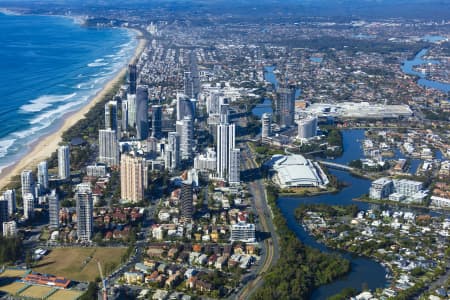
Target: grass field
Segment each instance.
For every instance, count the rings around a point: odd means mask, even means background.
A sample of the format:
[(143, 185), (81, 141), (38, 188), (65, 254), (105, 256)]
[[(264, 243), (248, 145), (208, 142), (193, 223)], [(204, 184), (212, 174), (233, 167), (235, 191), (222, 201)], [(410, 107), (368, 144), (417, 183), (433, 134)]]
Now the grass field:
[(13, 282), (13, 283), (2, 286), (0, 286), (0, 291), (13, 295), (14, 295), (21, 289), (26, 286), (26, 284), (19, 282)]
[(48, 296), (47, 300), (74, 300), (78, 298), (83, 294), (81, 291), (69, 290), (58, 290), (49, 297)]
[(26, 297), (38, 299), (42, 299), (43, 298), (52, 291), (53, 288), (52, 287), (40, 286), (34, 285), (29, 287), (22, 292), (21, 292), (19, 296), (22, 297)]
[(41, 260), (37, 264), (33, 269), (34, 272), (49, 274), (66, 277), (66, 278), (78, 281), (94, 281), (96, 277), (100, 276), (98, 271), (97, 260), (100, 261), (104, 272), (106, 264), (119, 264), (122, 256), (125, 252), (127, 248), (108, 248), (104, 247), (90, 248), (83, 248), (58, 248), (52, 249), (50, 253)]
[(5, 271), (1, 273), (0, 274), (0, 279), (1, 281), (1, 277), (14, 278), (22, 278), (27, 272), (27, 270), (11, 269), (5, 269)]

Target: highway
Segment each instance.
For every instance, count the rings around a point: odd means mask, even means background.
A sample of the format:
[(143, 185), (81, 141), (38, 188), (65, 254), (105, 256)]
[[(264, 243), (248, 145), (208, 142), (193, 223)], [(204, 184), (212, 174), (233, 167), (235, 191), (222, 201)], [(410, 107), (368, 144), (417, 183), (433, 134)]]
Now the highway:
[(260, 169), (254, 159), (254, 157), (247, 143), (241, 143), (240, 147), (242, 160), (241, 167), (241, 171), (249, 171), (255, 175), (248, 184), (249, 191), (253, 197), (252, 203), (259, 217), (260, 229), (261, 231), (269, 234), (269, 236), (264, 242), (262, 261), (256, 275), (245, 286), (238, 294), (238, 299), (249, 299), (254, 292), (263, 284), (263, 275), (269, 270), (271, 266), (275, 264), (279, 257), (279, 243), (274, 226), (272, 222), (272, 214), (268, 205), (265, 191), (264, 180), (261, 175)]

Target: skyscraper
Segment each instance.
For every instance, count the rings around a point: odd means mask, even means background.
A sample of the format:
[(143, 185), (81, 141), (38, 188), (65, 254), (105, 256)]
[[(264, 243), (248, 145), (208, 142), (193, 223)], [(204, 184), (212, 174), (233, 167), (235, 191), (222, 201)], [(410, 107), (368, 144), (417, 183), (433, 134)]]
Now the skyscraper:
[(127, 97), (127, 105), (128, 111), (127, 115), (128, 121), (128, 126), (131, 127), (135, 127), (136, 123), (136, 96), (135, 94), (131, 95), (129, 94)]
[(109, 129), (116, 130), (116, 132), (118, 127), (117, 120), (117, 102), (115, 101), (108, 101), (105, 105), (105, 129)]
[(129, 94), (136, 94), (137, 76), (137, 69), (136, 64), (129, 64), (128, 68), (128, 72), (129, 90)]
[(9, 219), (8, 208), (8, 204), (7, 200), (0, 199), (0, 224), (4, 224), (3, 223), (8, 221)]
[(70, 156), (69, 147), (66, 145), (58, 147), (58, 174), (60, 179), (64, 180), (70, 178)]
[(9, 189), (11, 190), (6, 190), (3, 194), (4, 199), (8, 202), (8, 211), (9, 215), (13, 215), (16, 211), (16, 194), (14, 189)]
[(186, 221), (190, 221), (192, 219), (193, 211), (193, 194), (192, 183), (186, 181), (182, 183), (182, 185), (180, 195), (180, 199), (181, 209), (180, 211), (182, 220)]
[(59, 198), (57, 192), (56, 194), (56, 190), (52, 190), (52, 191), (48, 198), (49, 214), (49, 227), (54, 228), (59, 228)]
[(48, 183), (49, 185), (48, 176), (48, 166), (47, 161), (43, 161), (38, 164), (37, 180), (39, 185), (41, 189), (45, 190), (49, 188)]
[(262, 126), (261, 133), (261, 138), (264, 139), (271, 136), (271, 114), (265, 113), (262, 115), (261, 122)]
[(28, 220), (33, 218), (34, 216), (34, 198), (33, 194), (29, 193), (26, 193), (23, 197), (23, 203), (24, 215), (24, 219)]
[(195, 107), (193, 102), (184, 94), (179, 94), (178, 92), (177, 97), (177, 108), (176, 106), (177, 112), (177, 121), (184, 119), (184, 117), (191, 117), (192, 120), (196, 119), (195, 118)]
[(228, 180), (230, 184), (239, 184), (240, 182), (240, 149), (235, 148), (230, 151), (229, 169), (229, 173)]
[(148, 90), (147, 86), (138, 86), (136, 93), (136, 122), (137, 140), (143, 140), (148, 137), (149, 129), (148, 106)]
[(82, 242), (88, 242), (91, 240), (93, 232), (93, 198), (91, 188), (89, 183), (84, 183), (77, 185), (75, 196), (76, 202), (77, 226), (77, 232), (78, 240)]
[(184, 88), (184, 93), (187, 97), (191, 98), (195, 98), (194, 87), (194, 81), (192, 75), (190, 71), (186, 71), (185, 73), (184, 71), (184, 82), (183, 80)]
[(12, 220), (14, 221), (4, 222), (3, 225), (3, 236), (6, 237), (13, 237), (17, 235), (17, 226), (16, 221)]
[(179, 135), (175, 132), (169, 132), (168, 135), (168, 141), (167, 146), (165, 150), (165, 168), (171, 172), (179, 168), (180, 162), (180, 142)]
[(21, 183), (22, 193), (22, 197), (23, 199), (25, 195), (29, 193), (34, 197), (35, 191), (35, 187), (33, 175), (31, 170), (23, 170), (21, 174)]
[(122, 132), (123, 132), (127, 131), (129, 123), (128, 118), (128, 100), (123, 100), (125, 101), (122, 101), (122, 112), (121, 128)]
[(223, 124), (228, 124), (229, 122), (229, 104), (221, 104), (220, 107), (220, 123)]
[(161, 137), (162, 131), (162, 106), (158, 105), (153, 105), (152, 108), (152, 136), (157, 138)]
[(181, 159), (185, 159), (188, 160), (192, 158), (194, 143), (194, 125), (192, 119), (187, 116), (180, 121), (176, 121), (176, 129), (178, 134), (180, 138), (180, 153)]
[(285, 88), (278, 88), (276, 94), (275, 109), (274, 113), (275, 115), (276, 123), (282, 128), (289, 127), (294, 124), (295, 106), (295, 92), (296, 90), (294, 86), (290, 86)]
[(118, 167), (120, 162), (119, 159), (119, 148), (116, 131), (111, 129), (100, 129), (99, 132), (99, 162), (103, 163), (113, 168)]
[(144, 200), (144, 191), (148, 186), (148, 182), (147, 167), (145, 159), (140, 157), (134, 157), (130, 155), (126, 154), (121, 157), (120, 171), (121, 169), (121, 197), (124, 202), (138, 202)]
[(218, 124), (217, 127), (217, 173), (218, 177), (227, 180), (229, 176), (229, 166), (230, 160), (231, 150), (235, 148), (235, 124)]

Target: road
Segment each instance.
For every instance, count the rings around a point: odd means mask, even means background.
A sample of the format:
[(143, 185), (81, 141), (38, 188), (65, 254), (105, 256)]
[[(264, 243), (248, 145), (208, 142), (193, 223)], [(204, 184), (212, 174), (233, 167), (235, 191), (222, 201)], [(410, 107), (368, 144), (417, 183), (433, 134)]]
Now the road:
[(255, 277), (247, 283), (238, 295), (237, 299), (248, 299), (263, 283), (263, 275), (269, 270), (271, 266), (275, 264), (279, 257), (279, 241), (272, 220), (272, 214), (268, 205), (265, 190), (264, 182), (261, 175), (260, 169), (254, 159), (254, 157), (247, 143), (240, 145), (242, 156), (242, 161), (241, 170), (252, 170), (252, 173), (256, 175), (248, 185), (250, 193), (253, 197), (253, 204), (256, 211), (259, 216), (260, 228), (262, 232), (269, 233), (269, 237), (264, 242), (263, 262), (260, 266)]

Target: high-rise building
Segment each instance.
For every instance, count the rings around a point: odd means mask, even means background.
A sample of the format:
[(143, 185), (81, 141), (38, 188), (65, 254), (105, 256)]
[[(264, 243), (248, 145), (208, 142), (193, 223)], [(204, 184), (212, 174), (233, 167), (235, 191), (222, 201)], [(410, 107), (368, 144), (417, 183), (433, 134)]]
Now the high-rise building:
[(118, 107), (117, 101), (108, 101), (105, 105), (105, 129), (109, 129), (116, 130), (116, 132), (118, 128), (117, 119), (117, 111)]
[(229, 172), (228, 177), (228, 182), (231, 184), (239, 184), (240, 182), (240, 149), (235, 148), (230, 151), (229, 168), (228, 167)]
[(76, 202), (77, 226), (77, 232), (78, 240), (82, 242), (88, 242), (91, 240), (93, 233), (93, 198), (91, 188), (89, 183), (84, 183), (77, 185), (75, 196)]
[(219, 114), (220, 112), (220, 107), (223, 103), (224, 105), (224, 97), (223, 93), (217, 92), (212, 92), (208, 98), (207, 105), (207, 111), (209, 115)]
[(264, 113), (261, 118), (262, 129), (261, 130), (261, 138), (264, 139), (271, 136), (271, 114), (265, 113)]
[(176, 106), (177, 113), (177, 121), (184, 119), (186, 117), (190, 117), (193, 121), (195, 118), (195, 106), (193, 102), (184, 94), (177, 93), (177, 108)]
[(8, 207), (8, 201), (6, 200), (1, 199), (0, 202), (0, 224), (3, 224), (3, 222), (7, 222), (9, 220)]
[(122, 132), (126, 132), (128, 128), (129, 123), (128, 118), (128, 100), (124, 100), (123, 102), (122, 100), (122, 106), (121, 119), (122, 117), (121, 124), (121, 128)]
[(21, 174), (21, 182), (22, 194), (22, 198), (27, 194), (29, 193), (34, 196), (35, 192), (35, 186), (34, 181), (33, 174), (31, 170), (23, 170)]
[(220, 107), (220, 123), (223, 124), (228, 124), (229, 122), (229, 104), (221, 104)]
[(69, 146), (65, 145), (58, 147), (58, 174), (60, 179), (64, 180), (70, 178), (70, 155)]
[(8, 203), (8, 213), (9, 215), (13, 215), (16, 211), (16, 194), (14, 189), (9, 189), (11, 190), (7, 190), (3, 193), (3, 197)]
[(23, 203), (24, 215), (24, 219), (28, 220), (33, 218), (34, 216), (34, 197), (32, 193), (26, 193), (23, 197)]
[(47, 161), (43, 161), (38, 164), (37, 180), (40, 187), (40, 189), (47, 190), (49, 186), (48, 171), (48, 166)]
[(216, 152), (211, 148), (206, 148), (206, 153), (197, 155), (194, 159), (194, 169), (201, 171), (210, 171), (208, 172), (216, 171), (217, 165), (217, 161)]
[(3, 236), (6, 237), (15, 237), (17, 234), (17, 226), (16, 221), (12, 220), (14, 221), (4, 222), (3, 223)]
[(235, 148), (235, 124), (218, 124), (217, 127), (217, 173), (218, 177), (226, 180), (229, 176), (229, 166), (231, 150)]
[(148, 106), (148, 90), (147, 86), (138, 86), (136, 93), (136, 124), (137, 140), (143, 140), (148, 137), (149, 129)]
[(181, 120), (176, 122), (176, 129), (178, 134), (180, 138), (180, 153), (181, 159), (185, 159), (188, 160), (192, 158), (194, 143), (194, 127), (193, 120), (189, 117), (185, 117)]
[(168, 142), (166, 146), (167, 146), (165, 150), (165, 168), (171, 172), (179, 168), (180, 164), (180, 140), (179, 135), (175, 132), (169, 132), (168, 135)]
[(157, 138), (161, 137), (162, 133), (162, 106), (158, 105), (153, 105), (152, 108), (152, 136)]
[(190, 98), (195, 98), (194, 87), (194, 83), (192, 75), (190, 71), (186, 71), (185, 73), (184, 71), (184, 94)]
[(136, 64), (129, 64), (128, 68), (128, 72), (129, 90), (129, 94), (136, 94), (137, 78), (137, 69)]
[(186, 221), (190, 221), (192, 219), (193, 211), (193, 192), (192, 183), (190, 182), (183, 182), (182, 185), (180, 195), (180, 199), (181, 209), (180, 211), (182, 220)]
[(121, 197), (124, 202), (138, 202), (144, 200), (144, 194), (145, 190), (148, 186), (148, 176), (147, 171), (148, 171), (145, 159), (140, 157), (134, 157), (130, 155), (127, 154), (123, 155), (122, 154), (120, 167), (121, 171)]
[(111, 129), (100, 129), (99, 132), (99, 162), (103, 163), (109, 166), (114, 168), (119, 166), (120, 161), (119, 160), (119, 146), (116, 131)]
[(128, 126), (134, 128), (136, 124), (136, 96), (135, 94), (131, 95), (129, 94), (127, 97), (127, 105), (128, 111), (127, 116), (128, 122)]
[(52, 190), (51, 194), (48, 197), (49, 217), (49, 227), (54, 228), (59, 228), (59, 198), (57, 192), (56, 194), (56, 190)]
[(276, 123), (282, 128), (288, 127), (292, 126), (294, 122), (295, 110), (295, 92), (296, 90), (294, 86), (290, 86), (286, 88), (282, 87), (277, 89), (275, 103), (275, 109), (274, 114)]
[(305, 139), (313, 137), (317, 135), (317, 117), (315, 116), (308, 116), (308, 117), (301, 119), (297, 121), (298, 129), (298, 138), (301, 139)]

